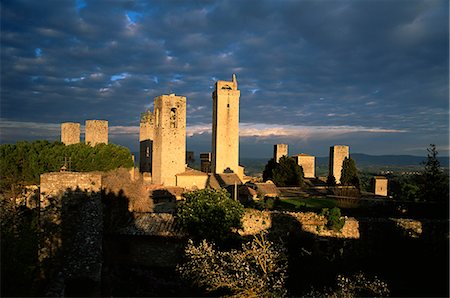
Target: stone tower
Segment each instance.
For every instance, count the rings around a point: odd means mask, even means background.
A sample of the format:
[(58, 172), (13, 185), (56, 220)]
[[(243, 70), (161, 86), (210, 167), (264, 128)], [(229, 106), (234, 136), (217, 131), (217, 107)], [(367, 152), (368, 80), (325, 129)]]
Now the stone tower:
[(276, 162), (278, 163), (280, 158), (283, 156), (288, 156), (288, 144), (275, 144), (274, 147), (274, 153), (273, 157), (275, 161)]
[(155, 184), (163, 184), (166, 186), (176, 186), (176, 174), (185, 172), (186, 130), (186, 97), (171, 94), (169, 95), (162, 95), (155, 98), (154, 103), (154, 134), (153, 143), (152, 166), (152, 182)]
[(373, 183), (374, 191), (375, 195), (383, 196), (387, 196), (388, 194), (388, 180), (386, 177), (382, 176), (375, 176), (373, 179)]
[(349, 157), (349, 146), (343, 145), (335, 145), (331, 147), (330, 146), (329, 165), (329, 175), (333, 175), (338, 185), (340, 182), (342, 168), (344, 159)]
[(148, 173), (152, 171), (152, 154), (153, 150), (154, 128), (154, 120), (153, 113), (149, 110), (145, 111), (147, 112), (141, 113), (140, 124), (140, 132), (139, 136), (140, 146), (140, 164), (139, 168), (141, 173), (147, 172)]
[(64, 122), (66, 123), (61, 123), (61, 142), (65, 144), (66, 145), (76, 144), (80, 142), (80, 123)]
[(306, 154), (299, 154), (295, 156), (298, 165), (302, 167), (304, 175), (304, 178), (315, 178), (315, 156), (313, 156)]
[(215, 89), (212, 94), (213, 104), (213, 119), (212, 142), (212, 172), (218, 174), (223, 173), (230, 170), (237, 174), (243, 171), (239, 169), (239, 105), (240, 93), (235, 74), (233, 74), (232, 81), (217, 81), (215, 85)]
[(108, 121), (106, 120), (86, 120), (85, 129), (85, 141), (87, 145), (88, 143), (92, 146), (94, 146), (101, 143), (108, 144)]

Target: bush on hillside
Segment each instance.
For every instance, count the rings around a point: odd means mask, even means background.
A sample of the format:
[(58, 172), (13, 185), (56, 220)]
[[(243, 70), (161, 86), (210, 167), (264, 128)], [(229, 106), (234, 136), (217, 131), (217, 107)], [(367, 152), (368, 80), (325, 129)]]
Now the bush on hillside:
[(227, 239), (230, 235), (233, 228), (237, 229), (242, 228), (242, 218), (244, 214), (244, 206), (237, 201), (232, 200), (226, 190), (203, 189), (191, 192), (184, 195), (186, 200), (177, 207), (176, 218), (183, 228), (195, 239), (205, 239), (214, 241), (219, 243)]
[(188, 244), (185, 250), (185, 262), (177, 267), (177, 271), (181, 274), (182, 278), (216, 296), (217, 294), (234, 295), (237, 297), (281, 297), (286, 295), (285, 285), (285, 281), (287, 273), (287, 264), (285, 255), (281, 248), (276, 247), (262, 235), (256, 236), (252, 242), (243, 245), (240, 250), (222, 251), (218, 250), (204, 239), (197, 247), (191, 240)]
[(325, 225), (327, 229), (335, 231), (341, 231), (345, 223), (345, 219), (341, 217), (341, 213), (339, 208), (335, 207), (331, 209), (325, 208), (322, 209), (321, 215), (324, 215), (327, 221)]

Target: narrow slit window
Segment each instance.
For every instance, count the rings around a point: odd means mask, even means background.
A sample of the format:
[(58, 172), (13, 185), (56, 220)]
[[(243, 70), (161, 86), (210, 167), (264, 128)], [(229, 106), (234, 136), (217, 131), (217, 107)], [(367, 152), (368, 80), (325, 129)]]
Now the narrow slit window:
[(172, 108), (170, 112), (170, 127), (172, 128), (176, 128), (177, 126), (177, 112), (176, 108)]

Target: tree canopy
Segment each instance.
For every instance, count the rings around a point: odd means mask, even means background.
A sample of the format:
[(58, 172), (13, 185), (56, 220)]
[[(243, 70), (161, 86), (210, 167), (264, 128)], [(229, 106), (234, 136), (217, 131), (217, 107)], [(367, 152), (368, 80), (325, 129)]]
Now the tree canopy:
[(205, 239), (214, 241), (219, 243), (227, 239), (230, 235), (233, 228), (242, 228), (242, 219), (244, 212), (244, 208), (242, 204), (232, 199), (226, 190), (203, 189), (191, 192), (184, 195), (186, 200), (183, 204), (178, 205), (176, 215), (178, 221), (185, 230), (195, 239)]
[(443, 201), (448, 200), (449, 196), (449, 187), (448, 172), (444, 172), (441, 167), (439, 160), (437, 158), (438, 152), (434, 144), (430, 144), (430, 148), (427, 148), (428, 153), (427, 156), (427, 160), (424, 164), (424, 169), (421, 176), (422, 180), (419, 187), (421, 192), (422, 200), (427, 201)]
[(303, 176), (304, 176), (302, 167), (298, 165), (295, 159), (286, 156), (282, 156), (277, 164), (273, 158), (270, 160), (268, 162), (263, 173), (263, 177), (264, 181), (271, 180), (278, 186), (303, 186)]
[(122, 167), (132, 167), (133, 163), (129, 149), (124, 147), (112, 144), (99, 144), (93, 147), (82, 143), (75, 144), (67, 146), (60, 142), (55, 142), (51, 143), (44, 140), (37, 140), (39, 141), (29, 142), (22, 141), (15, 144), (8, 144), (0, 145), (0, 189), (5, 190), (9, 189), (12, 185), (23, 184), (35, 184), (39, 182), (39, 178), (42, 173), (48, 172), (59, 171), (65, 163), (65, 160), (70, 161), (66, 166), (69, 170), (82, 172), (95, 171), (106, 171)]
[(341, 184), (346, 185), (352, 185), (358, 188), (360, 187), (360, 181), (357, 170), (356, 165), (353, 159), (351, 158), (345, 158), (343, 162), (343, 164), (341, 172), (341, 178), (340, 180)]

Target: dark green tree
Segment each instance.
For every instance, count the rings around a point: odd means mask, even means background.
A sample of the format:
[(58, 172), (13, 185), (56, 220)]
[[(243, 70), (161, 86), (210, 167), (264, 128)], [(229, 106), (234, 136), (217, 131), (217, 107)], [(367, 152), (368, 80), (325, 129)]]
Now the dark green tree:
[(273, 157), (272, 159), (270, 159), (266, 165), (264, 170), (263, 173), (263, 181), (272, 180), (273, 180), (273, 171), (277, 166), (277, 161), (276, 163)]
[(279, 160), (279, 162), (273, 171), (273, 182), (278, 186), (303, 186), (303, 169), (297, 163), (294, 159), (286, 156), (282, 156)]
[(278, 186), (303, 186), (303, 170), (292, 157), (282, 156), (277, 164), (273, 158), (269, 160), (263, 172), (263, 181), (271, 180)]
[(232, 200), (226, 190), (203, 189), (191, 192), (184, 195), (186, 201), (177, 206), (176, 216), (177, 220), (180, 224), (193, 238), (198, 240), (205, 239), (215, 242), (219, 244), (228, 239), (232, 232), (233, 227), (237, 229), (242, 228), (242, 219), (244, 212), (244, 206), (237, 201)]
[(336, 184), (336, 180), (334, 176), (335, 175), (330, 174), (329, 176), (328, 174), (327, 181), (327, 185), (330, 186), (335, 186)]
[(340, 181), (342, 185), (352, 185), (359, 189), (360, 185), (360, 182), (357, 169), (354, 160), (351, 158), (345, 158), (343, 162), (343, 164), (341, 172), (341, 177)]
[(40, 140), (32, 142), (17, 142), (15, 145), (9, 144), (0, 145), (0, 192), (8, 191), (13, 193), (23, 185), (38, 183), (40, 174), (48, 172), (59, 171), (63, 164), (66, 157), (71, 160), (71, 166), (70, 170), (79, 172), (96, 171), (107, 171), (122, 167), (128, 168), (133, 166), (131, 155), (128, 148), (123, 147), (112, 144), (100, 144), (93, 147), (82, 143), (66, 146), (60, 142), (55, 142), (51, 143)]
[(444, 172), (441, 167), (440, 163), (437, 157), (438, 153), (435, 144), (430, 144), (430, 148), (427, 148), (428, 153), (427, 156), (427, 160), (424, 165), (424, 169), (422, 173), (422, 183), (420, 183), (420, 189), (423, 201), (448, 201), (449, 195), (449, 187), (448, 172)]

